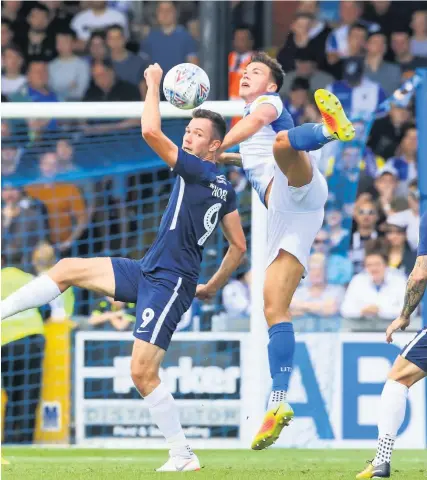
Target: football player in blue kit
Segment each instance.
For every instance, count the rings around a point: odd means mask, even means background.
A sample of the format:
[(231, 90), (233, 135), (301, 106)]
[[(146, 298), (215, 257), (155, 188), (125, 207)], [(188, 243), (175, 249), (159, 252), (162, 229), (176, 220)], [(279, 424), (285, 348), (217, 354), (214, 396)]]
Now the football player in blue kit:
[[(136, 387), (150, 411), (153, 421), (165, 437), (170, 448), (169, 460), (157, 471), (190, 471), (200, 469), (199, 461), (189, 446), (180, 422), (178, 408), (171, 394), (159, 377), (160, 366), (180, 318), (190, 306), (196, 294), (201, 299), (211, 298), (223, 286), (240, 263), (246, 250), (246, 242), (236, 204), (236, 197), (233, 187), (218, 171), (216, 165), (216, 154), (226, 133), (226, 125), (222, 116), (212, 111), (197, 109), (186, 128), (181, 149), (164, 135), (161, 129), (159, 88), (163, 72), (158, 64), (147, 67), (145, 74), (148, 90), (141, 120), (142, 135), (147, 143), (174, 172), (177, 177), (168, 205), (162, 217), (157, 237), (144, 258), (140, 261), (122, 258), (62, 259), (46, 274), (37, 278), (2, 301), (2, 320), (24, 310), (46, 304), (72, 285), (97, 292), (125, 302), (136, 302), (136, 318), (131, 366), (131, 375)], [(229, 243), (228, 250), (219, 269), (206, 285), (197, 285), (204, 245), (219, 223)]]
[[(397, 433), (404, 419), (409, 388), (419, 381), (427, 376), (427, 325), (415, 335), (415, 336), (403, 349), (395, 361), (382, 392), (379, 412), (378, 431), (378, 443), (376, 457), (355, 477), (359, 479), (374, 478), (390, 478), (390, 471), (391, 457)], [(398, 330), (404, 330), (410, 325), (410, 315), (415, 311), (424, 295), (427, 284), (427, 211), (421, 216), (418, 253), (416, 263), (408, 279), (403, 309), (400, 316), (390, 324), (385, 335), (388, 343), (393, 342), (392, 335)]]

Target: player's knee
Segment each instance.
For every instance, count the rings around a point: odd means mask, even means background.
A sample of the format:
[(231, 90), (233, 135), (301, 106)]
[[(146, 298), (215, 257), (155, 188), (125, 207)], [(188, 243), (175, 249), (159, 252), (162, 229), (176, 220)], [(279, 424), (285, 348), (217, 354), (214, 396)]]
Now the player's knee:
[(289, 139), (288, 131), (280, 131), (276, 136), (273, 146), (273, 152), (276, 153), (282, 151), (286, 149), (292, 148)]
[(139, 360), (138, 362), (132, 362), (131, 367), (131, 377), (135, 386), (141, 394), (143, 396), (145, 396), (152, 392), (155, 387), (159, 384), (159, 377), (157, 365), (149, 361), (143, 361)]
[(269, 327), (279, 323), (291, 321), (291, 317), (288, 309), (284, 309), (283, 307), (275, 305), (269, 302), (265, 302), (264, 309), (264, 313), (267, 323)]

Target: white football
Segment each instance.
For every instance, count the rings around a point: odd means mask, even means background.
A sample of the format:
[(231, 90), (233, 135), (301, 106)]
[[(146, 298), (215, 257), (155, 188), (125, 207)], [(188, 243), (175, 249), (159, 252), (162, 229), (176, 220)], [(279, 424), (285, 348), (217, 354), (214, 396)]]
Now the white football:
[(205, 71), (198, 66), (190, 63), (182, 63), (169, 70), (165, 76), (163, 84), (163, 88), (164, 94), (168, 102), (181, 109), (192, 109), (201, 105), (208, 97), (210, 89), (210, 81)]

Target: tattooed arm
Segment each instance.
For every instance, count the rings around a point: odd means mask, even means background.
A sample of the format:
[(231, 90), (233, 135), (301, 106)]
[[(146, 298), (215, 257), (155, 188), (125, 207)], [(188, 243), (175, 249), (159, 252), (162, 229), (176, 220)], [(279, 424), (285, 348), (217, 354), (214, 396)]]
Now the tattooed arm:
[(393, 321), (387, 329), (386, 338), (388, 343), (392, 342), (392, 334), (399, 329), (404, 330), (406, 329), (410, 322), (410, 316), (415, 310), (419, 304), (425, 292), (427, 284), (427, 255), (417, 256), (417, 260), (413, 270), (410, 275), (408, 280), (405, 294), (404, 305), (400, 317)]

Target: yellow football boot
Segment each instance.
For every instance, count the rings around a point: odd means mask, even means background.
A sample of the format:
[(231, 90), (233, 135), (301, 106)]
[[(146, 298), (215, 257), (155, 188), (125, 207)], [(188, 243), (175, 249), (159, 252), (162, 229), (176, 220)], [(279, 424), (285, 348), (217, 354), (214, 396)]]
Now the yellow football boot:
[(368, 464), (366, 468), (356, 476), (356, 479), (371, 479), (390, 478), (390, 463), (386, 462), (380, 465), (376, 466), (373, 465), (372, 462), (368, 462)]
[(266, 412), (262, 426), (252, 442), (251, 448), (254, 450), (262, 450), (272, 445), (279, 437), (282, 430), (285, 426), (288, 426), (294, 415), (294, 413), (291, 407), (288, 403), (281, 403), (279, 407), (275, 407)]
[(344, 142), (351, 141), (355, 135), (355, 128), (347, 117), (339, 99), (332, 93), (324, 89), (318, 89), (314, 95), (316, 103), (322, 116), (323, 122), (328, 131), (332, 137)]

